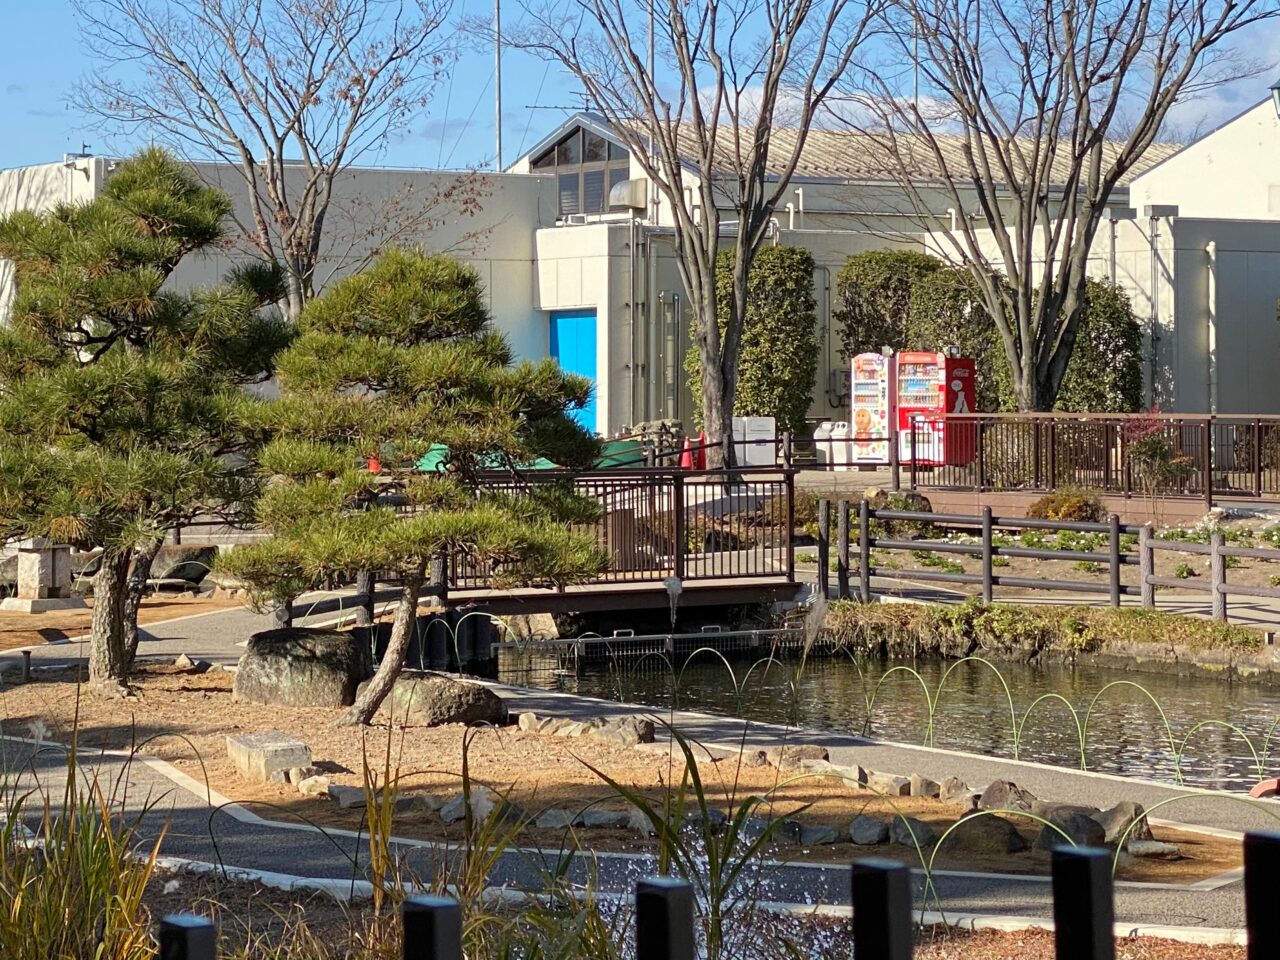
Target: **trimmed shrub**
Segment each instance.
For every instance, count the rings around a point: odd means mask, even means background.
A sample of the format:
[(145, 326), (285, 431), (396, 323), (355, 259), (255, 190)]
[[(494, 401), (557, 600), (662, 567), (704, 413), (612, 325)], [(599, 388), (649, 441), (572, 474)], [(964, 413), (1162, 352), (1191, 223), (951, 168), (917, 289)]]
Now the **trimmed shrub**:
[(1009, 381), (1006, 364), (997, 329), (987, 310), (979, 289), (971, 274), (965, 269), (942, 266), (938, 269), (917, 278), (912, 289), (906, 335), (901, 348), (908, 350), (941, 351), (952, 344), (958, 348), (960, 356), (972, 357), (977, 361), (975, 385), (977, 410), (996, 410), (1012, 406), (1012, 391), (1001, 386)]
[(876, 250), (850, 256), (836, 277), (832, 312), (844, 359), (866, 352), (878, 353), (886, 345), (899, 348), (908, 341), (908, 320), (914, 284), (943, 267), (943, 262), (935, 257), (915, 250)]
[(1054, 491), (1036, 500), (1027, 510), (1026, 516), (1031, 519), (1056, 520), (1079, 522), (1101, 522), (1105, 516), (1105, 511), (1100, 495), (1095, 491), (1074, 487), (1065, 487)]
[[(739, 416), (769, 416), (775, 418), (778, 431), (802, 432), (811, 402), (820, 350), (813, 291), (814, 259), (804, 248), (785, 246), (766, 246), (757, 253), (748, 281), (748, 302), (738, 366), (734, 413)], [(733, 251), (722, 251), (717, 258), (717, 306), (722, 331), (727, 320), (732, 294)], [(695, 424), (702, 425), (700, 357), (696, 348), (686, 352), (685, 365), (692, 396)]]
[(1128, 295), (1118, 286), (1108, 281), (1089, 279), (1086, 284), (1086, 307), (1080, 323), (1072, 356), (1054, 408), (1074, 412), (1137, 412), (1143, 405), (1142, 334)]

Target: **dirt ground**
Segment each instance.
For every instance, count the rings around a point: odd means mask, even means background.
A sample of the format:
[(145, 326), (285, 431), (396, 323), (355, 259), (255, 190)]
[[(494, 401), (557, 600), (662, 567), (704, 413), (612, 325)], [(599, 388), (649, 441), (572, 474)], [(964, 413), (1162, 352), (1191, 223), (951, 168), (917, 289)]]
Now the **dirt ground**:
[[(58, 642), (85, 634), (90, 630), (93, 598), (86, 598), (87, 607), (79, 609), (33, 613), (0, 612), (0, 650), (9, 650), (49, 642)], [(139, 611), (139, 622), (144, 626), (182, 617), (242, 606), (243, 600), (220, 597), (185, 597), (157, 596), (144, 599)]]
[[(589, 739), (566, 739), (507, 728), (335, 728), (329, 723), (339, 712), (333, 709), (264, 707), (232, 700), (232, 676), (223, 670), (201, 674), (149, 665), (137, 679), (137, 698), (124, 701), (83, 693), (70, 673), (41, 673), (36, 682), (0, 690), (0, 724), (6, 733), (69, 741), (76, 722), (81, 745), (124, 749), (148, 739), (144, 752), (163, 758), (196, 779), (207, 781), (220, 793), (271, 818), (303, 817), (322, 826), (360, 829), (364, 810), (343, 810), (329, 800), (303, 797), (289, 784), (251, 784), (239, 778), (226, 756), (227, 735), (273, 729), (296, 735), (310, 746), (314, 763), (336, 784), (362, 786), (366, 766), (381, 783), (396, 776), (403, 795), (427, 793), (442, 801), (460, 793), (464, 743), (471, 777), (503, 793), (533, 817), (546, 808), (628, 810), (630, 806), (602, 779), (602, 774), (657, 801), (685, 772), (682, 757), (660, 750), (617, 747)], [(770, 818), (797, 814), (803, 822), (830, 824), (841, 833), (855, 814), (913, 816), (931, 825), (940, 835), (964, 810), (923, 798), (888, 799), (833, 779), (741, 765), (736, 758), (707, 759), (698, 764), (709, 801), (726, 811), (753, 795), (765, 798), (756, 813)], [(1135, 861), (1119, 870), (1118, 878), (1190, 883), (1240, 865), (1239, 843), (1156, 828), (1156, 837), (1180, 844), (1184, 857), (1173, 862)], [(528, 828), (520, 843), (554, 849), (569, 843), (612, 852), (645, 850), (650, 841), (629, 829), (560, 830)], [(1048, 873), (1048, 855), (1032, 852), (996, 857), (958, 857), (944, 846), (934, 867), (1007, 873)], [(846, 840), (826, 846), (778, 845), (781, 859), (843, 862), (860, 855), (894, 856), (917, 863), (914, 849), (892, 846), (860, 847)], [(462, 824), (446, 824), (431, 812), (415, 809), (396, 814), (396, 834), (438, 840), (460, 840)], [(1018, 825), (1031, 842), (1039, 827), (1029, 821)]]

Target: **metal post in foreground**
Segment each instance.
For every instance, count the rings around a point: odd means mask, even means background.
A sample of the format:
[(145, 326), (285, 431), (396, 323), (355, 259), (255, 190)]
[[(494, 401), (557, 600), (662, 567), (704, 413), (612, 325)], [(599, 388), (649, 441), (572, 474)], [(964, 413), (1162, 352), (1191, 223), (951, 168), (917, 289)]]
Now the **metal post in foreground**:
[(180, 914), (165, 917), (160, 922), (158, 936), (158, 960), (216, 960), (216, 927), (207, 919), (191, 915)]
[(871, 546), (870, 523), (870, 510), (868, 501), (864, 498), (859, 503), (858, 527), (860, 567), (860, 600), (868, 604), (871, 600)]
[(1252, 832), (1246, 834), (1244, 840), (1244, 877), (1245, 915), (1248, 937), (1247, 960), (1271, 960), (1280, 955), (1280, 910), (1276, 909), (1275, 879), (1280, 869), (1280, 832)]
[(1114, 960), (1114, 910), (1110, 852), (1100, 849), (1059, 847), (1052, 851), (1052, 884), (1056, 955), (1059, 960)]
[(982, 549), (982, 590), (984, 603), (991, 603), (993, 599), (993, 560), (994, 556), (992, 511), (990, 505), (984, 505), (982, 509), (981, 545)]
[(1120, 539), (1120, 523), (1118, 515), (1112, 513), (1109, 518), (1109, 567), (1110, 605), (1114, 608), (1118, 608), (1121, 603), (1121, 562)]
[(852, 865), (851, 888), (854, 952), (858, 960), (910, 960), (913, 946), (912, 905), (910, 871), (906, 865), (895, 861), (872, 859), (854, 861)]
[(1223, 552), (1225, 545), (1225, 539), (1222, 533), (1214, 533), (1211, 537), (1211, 553), (1210, 558), (1212, 617), (1219, 622), (1226, 622), (1228, 618), (1226, 584), (1226, 558)]
[(636, 960), (694, 960), (694, 908), (693, 889), (689, 884), (669, 877), (656, 877), (637, 882), (635, 902)]
[(843, 600), (850, 597), (849, 563), (850, 559), (850, 509), (848, 500), (842, 500), (838, 502), (837, 541), (837, 566), (838, 598)]
[(462, 960), (462, 922), (460, 905), (452, 898), (430, 895), (421, 895), (406, 899), (403, 906), (403, 960)]
[(829, 560), (830, 556), (830, 510), (831, 502), (824, 498), (818, 502), (817, 537), (817, 547), (818, 579), (819, 591), (824, 599), (829, 598), (830, 582)]

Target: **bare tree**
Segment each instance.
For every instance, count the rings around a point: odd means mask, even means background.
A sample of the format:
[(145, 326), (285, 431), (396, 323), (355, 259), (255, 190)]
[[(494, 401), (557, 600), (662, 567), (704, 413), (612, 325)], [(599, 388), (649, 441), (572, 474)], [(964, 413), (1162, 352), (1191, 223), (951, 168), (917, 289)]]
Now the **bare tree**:
[[(452, 0), (73, 0), (86, 44), (105, 69), (83, 81), (83, 104), (109, 128), (147, 133), (188, 157), (226, 161), (243, 177), (246, 218), (236, 220), (249, 247), (282, 267), (287, 283), (286, 315), (294, 317), (316, 290), (326, 224), (342, 173), (404, 130), (423, 109), (452, 62), (452, 43), (444, 28)], [(360, 229), (370, 235), (360, 249), (363, 260), (375, 256), (380, 246), (435, 225), (442, 203), (466, 208), (481, 186), (455, 186), (400, 195), (381, 208), (376, 221)]]
[(886, 60), (901, 65), (861, 78), (848, 98), (857, 102), (863, 119), (853, 123), (878, 145), (882, 161), (922, 215), (942, 197), (956, 211), (952, 230), (935, 230), (949, 252), (971, 270), (1000, 334), (1020, 409), (1052, 410), (1074, 345), (1083, 306), (1088, 254), (1110, 196), (1156, 140), (1172, 105), (1211, 86), (1257, 71), (1222, 43), (1240, 29), (1276, 15), (1275, 0), (898, 0), (880, 19), (892, 48)]
[[(701, 368), (703, 415), (713, 467), (732, 464), (731, 425), (749, 269), (802, 154), (814, 116), (868, 34), (869, 0), (651, 0), (569, 0), (567, 17), (563, 1), (537, 7), (537, 0), (522, 0), (526, 19), (506, 41), (561, 63), (583, 86), (590, 107), (605, 117), (671, 211), (678, 269), (694, 315)], [(722, 330), (717, 321), (714, 263), (724, 228), (731, 228), (734, 255), (731, 308)], [(653, 24), (652, 57), (647, 37)]]

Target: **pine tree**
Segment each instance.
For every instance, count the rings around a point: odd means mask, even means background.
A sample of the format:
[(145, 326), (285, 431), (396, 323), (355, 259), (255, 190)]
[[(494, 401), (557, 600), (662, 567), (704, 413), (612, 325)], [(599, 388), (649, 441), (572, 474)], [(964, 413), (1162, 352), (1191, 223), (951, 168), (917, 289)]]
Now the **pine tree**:
[[(569, 468), (585, 467), (596, 457), (598, 444), (568, 416), (588, 401), (590, 381), (563, 373), (552, 360), (515, 364), (504, 338), (492, 331), (476, 271), (449, 257), (391, 250), (366, 269), (335, 284), (302, 311), (297, 340), (277, 360), (280, 396), (264, 409), (263, 427), (273, 435), (259, 461), (266, 480), (257, 515), (273, 538), (230, 551), (224, 566), (250, 583), (259, 599), (289, 600), (304, 590), (350, 579), (357, 570), (384, 570), (400, 584), (389, 643), (377, 671), (342, 720), (368, 724), (391, 689), (405, 659), (422, 596), (444, 594), (449, 563), (484, 571), (495, 586), (572, 583), (600, 569), (605, 560), (592, 538), (572, 530), (572, 524), (598, 520), (598, 505), (555, 483), (521, 484), (521, 467), (543, 456)], [(418, 465), (432, 449), (448, 448), (441, 469), (421, 470)], [(502, 492), (484, 484), (484, 473), (498, 468), (511, 480)]]
[(236, 270), (221, 286), (178, 294), (164, 284), (184, 258), (219, 243), (230, 203), (222, 193), (202, 185), (168, 154), (152, 148), (121, 164), (96, 200), (39, 213), (22, 210), (0, 219), (0, 256), (11, 262), (16, 289), (7, 325), (0, 327), (0, 538), (42, 537), (104, 552), (94, 582), (89, 672), (91, 680), (118, 689), (124, 686), (137, 649), (137, 611), (151, 564), (167, 532), (206, 512), (232, 515), (253, 499), (257, 478), (245, 460), (257, 441), (245, 427), (255, 401), (242, 386), (269, 376), (271, 357), (287, 342), (288, 332), (268, 305), (280, 298), (281, 284), (274, 270), (252, 267)]

